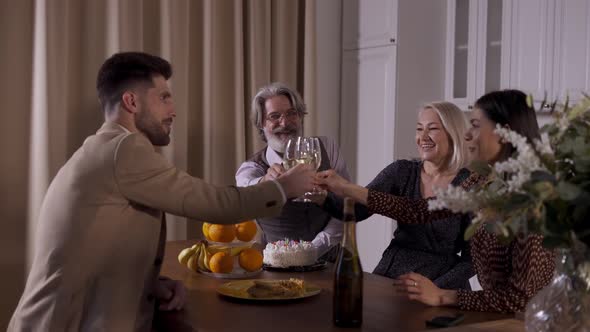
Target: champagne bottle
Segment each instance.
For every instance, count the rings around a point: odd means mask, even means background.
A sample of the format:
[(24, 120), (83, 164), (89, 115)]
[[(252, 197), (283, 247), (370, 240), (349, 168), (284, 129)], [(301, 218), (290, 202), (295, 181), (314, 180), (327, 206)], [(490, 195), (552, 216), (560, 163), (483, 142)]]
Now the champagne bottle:
[(356, 243), (356, 222), (354, 208), (354, 201), (350, 198), (344, 198), (344, 234), (341, 249), (337, 258), (334, 279), (333, 312), (333, 321), (336, 326), (343, 327), (358, 327), (362, 324), (363, 282), (363, 274)]

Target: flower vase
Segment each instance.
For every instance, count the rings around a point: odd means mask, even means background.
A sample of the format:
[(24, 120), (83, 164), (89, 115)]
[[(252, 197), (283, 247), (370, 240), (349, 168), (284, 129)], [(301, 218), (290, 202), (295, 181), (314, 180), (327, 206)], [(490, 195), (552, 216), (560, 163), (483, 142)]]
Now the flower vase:
[(527, 332), (547, 332), (551, 331), (576, 332), (590, 332), (590, 262), (589, 251), (586, 247), (582, 249), (557, 249), (556, 262), (554, 277), (551, 282), (529, 301), (525, 313), (525, 327)]

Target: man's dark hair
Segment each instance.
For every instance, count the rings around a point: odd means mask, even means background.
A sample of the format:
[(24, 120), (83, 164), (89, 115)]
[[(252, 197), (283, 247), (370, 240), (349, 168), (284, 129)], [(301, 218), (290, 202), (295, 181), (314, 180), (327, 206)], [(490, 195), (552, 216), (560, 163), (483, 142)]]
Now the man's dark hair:
[[(492, 121), (503, 126), (507, 125), (512, 130), (526, 138), (529, 144), (533, 144), (535, 139), (540, 139), (540, 133), (535, 111), (532, 107), (527, 104), (526, 98), (526, 94), (518, 90), (502, 90), (488, 93), (477, 100), (474, 107), (481, 109), (486, 117)], [(503, 144), (502, 148), (500, 152), (499, 160), (504, 160), (510, 157), (515, 151), (515, 147), (510, 144)]]
[(139, 52), (125, 52), (114, 54), (105, 61), (98, 72), (96, 86), (100, 103), (105, 111), (120, 101), (123, 94), (126, 90), (137, 84), (145, 84), (149, 86), (153, 86), (152, 78), (161, 74), (167, 81), (172, 75), (172, 69), (170, 63), (162, 58), (145, 53)]

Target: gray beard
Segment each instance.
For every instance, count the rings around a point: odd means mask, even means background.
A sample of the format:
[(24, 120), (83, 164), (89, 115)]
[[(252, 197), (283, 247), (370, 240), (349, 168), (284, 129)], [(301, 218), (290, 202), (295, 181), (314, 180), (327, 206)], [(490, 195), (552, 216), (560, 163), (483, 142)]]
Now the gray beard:
[(269, 137), (267, 137), (268, 145), (270, 148), (277, 152), (282, 154), (283, 153), (285, 152), (285, 148), (286, 142), (284, 142), (284, 143), (275, 137), (273, 136)]

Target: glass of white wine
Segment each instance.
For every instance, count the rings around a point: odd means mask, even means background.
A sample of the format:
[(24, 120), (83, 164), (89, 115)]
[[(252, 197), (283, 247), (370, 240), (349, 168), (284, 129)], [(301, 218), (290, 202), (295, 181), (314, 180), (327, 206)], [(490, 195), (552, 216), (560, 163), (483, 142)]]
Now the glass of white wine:
[[(308, 164), (317, 170), (321, 163), (321, 150), (318, 138), (310, 137), (303, 137), (298, 137), (292, 138), (287, 141), (283, 161), (284, 168), (288, 170), (290, 168), (298, 164)], [(312, 195), (312, 192), (308, 192), (303, 195), (293, 200), (297, 202), (313, 202), (309, 199), (305, 195)]]
[[(316, 187), (314, 187), (311, 192), (306, 192), (304, 196), (313, 202), (321, 205), (325, 199), (327, 195), (327, 191)], [(315, 137), (313, 139), (314, 149), (316, 168), (315, 166), (317, 172), (320, 169), (322, 160), (322, 150), (319, 138)]]

